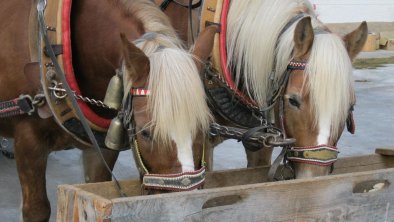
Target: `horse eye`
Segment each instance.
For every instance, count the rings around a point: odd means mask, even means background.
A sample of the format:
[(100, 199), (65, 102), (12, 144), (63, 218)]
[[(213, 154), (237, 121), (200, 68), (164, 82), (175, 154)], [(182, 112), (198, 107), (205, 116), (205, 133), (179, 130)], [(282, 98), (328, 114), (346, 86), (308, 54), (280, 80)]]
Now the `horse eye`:
[(299, 108), (301, 104), (300, 103), (298, 99), (294, 97), (289, 97), (289, 101), (290, 105), (294, 106), (295, 107)]
[(146, 130), (144, 130), (141, 132), (141, 136), (146, 140), (151, 140), (151, 135), (150, 131)]

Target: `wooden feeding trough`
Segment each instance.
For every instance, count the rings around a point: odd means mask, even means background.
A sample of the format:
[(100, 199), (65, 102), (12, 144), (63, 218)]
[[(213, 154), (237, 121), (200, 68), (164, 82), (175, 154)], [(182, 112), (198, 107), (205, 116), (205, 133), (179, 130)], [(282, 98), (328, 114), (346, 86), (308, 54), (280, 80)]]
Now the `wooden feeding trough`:
[[(145, 196), (139, 196), (141, 187), (138, 180), (120, 182), (122, 187), (129, 197), (120, 198), (113, 182), (76, 185), (61, 185), (58, 189), (58, 202), (57, 221), (152, 221), (156, 222), (161, 221), (181, 222), (188, 221), (227, 221), (323, 221), (394, 221), (394, 149), (377, 149), (377, 154), (357, 157), (342, 158), (337, 161), (333, 175), (317, 178), (293, 180), (267, 183), (265, 176), (269, 168), (264, 167), (248, 169), (240, 169), (207, 173), (205, 189), (196, 191)], [(284, 167), (283, 173), (288, 173)]]

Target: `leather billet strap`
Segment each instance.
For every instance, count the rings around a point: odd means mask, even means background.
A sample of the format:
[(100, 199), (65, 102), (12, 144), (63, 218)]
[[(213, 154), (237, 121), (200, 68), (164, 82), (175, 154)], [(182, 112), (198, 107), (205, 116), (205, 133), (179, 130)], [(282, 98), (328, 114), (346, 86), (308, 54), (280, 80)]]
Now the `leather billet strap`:
[(31, 115), (35, 110), (35, 106), (33, 104), (33, 99), (28, 95), (22, 95), (18, 98), (17, 98), (7, 101), (0, 102), (0, 118), (10, 117), (18, 115), (27, 114)]
[(293, 162), (304, 163), (323, 166), (328, 166), (333, 164), (337, 159), (338, 153), (339, 153), (336, 147), (335, 146), (323, 145), (317, 145), (319, 146), (299, 147), (293, 147), (287, 151), (287, 158), (288, 160)]

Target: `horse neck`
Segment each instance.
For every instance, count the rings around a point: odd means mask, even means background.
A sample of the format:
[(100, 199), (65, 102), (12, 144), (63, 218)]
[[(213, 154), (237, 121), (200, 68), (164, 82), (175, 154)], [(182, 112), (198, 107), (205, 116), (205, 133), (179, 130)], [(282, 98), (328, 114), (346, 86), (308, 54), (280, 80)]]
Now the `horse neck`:
[(111, 77), (115, 74), (115, 69), (120, 68), (122, 56), (120, 33), (125, 33), (129, 39), (136, 39), (144, 32), (141, 22), (131, 16), (126, 16), (119, 6), (106, 0), (101, 1), (89, 0), (80, 0), (73, 3), (72, 18), (71, 17), (72, 34), (73, 62), (75, 74), (81, 89), (82, 95), (97, 99), (103, 99), (106, 91), (107, 85)]

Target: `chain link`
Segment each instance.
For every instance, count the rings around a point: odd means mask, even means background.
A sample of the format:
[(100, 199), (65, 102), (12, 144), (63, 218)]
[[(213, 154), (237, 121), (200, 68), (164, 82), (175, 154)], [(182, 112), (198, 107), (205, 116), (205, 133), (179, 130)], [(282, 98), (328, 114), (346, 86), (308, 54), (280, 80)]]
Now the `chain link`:
[[(249, 141), (262, 144), (266, 147), (271, 147), (282, 146), (294, 143), (295, 139), (288, 138), (284, 139), (282, 133), (279, 129), (272, 126), (267, 125), (264, 132), (258, 131), (246, 139)], [(243, 140), (245, 134), (250, 129), (245, 129), (233, 127), (223, 126), (215, 122), (210, 125), (210, 136), (221, 136), (227, 138), (235, 139), (239, 140)]]
[[(61, 100), (68, 96), (67, 95), (65, 89), (62, 88), (62, 83), (58, 83), (57, 81), (53, 80), (51, 86), (47, 88), (50, 90), (51, 90), (56, 99)], [(90, 97), (83, 96), (78, 94), (74, 91), (73, 90), (74, 97), (77, 99), (95, 106), (104, 108), (109, 109), (113, 109), (104, 104), (104, 102), (99, 100), (88, 98)]]
[(113, 109), (109, 107), (102, 102), (102, 101), (94, 99), (91, 99), (87, 97), (85, 97), (81, 95), (79, 95), (74, 92), (74, 97), (79, 100), (82, 100), (83, 101), (99, 107), (107, 108), (108, 109)]

